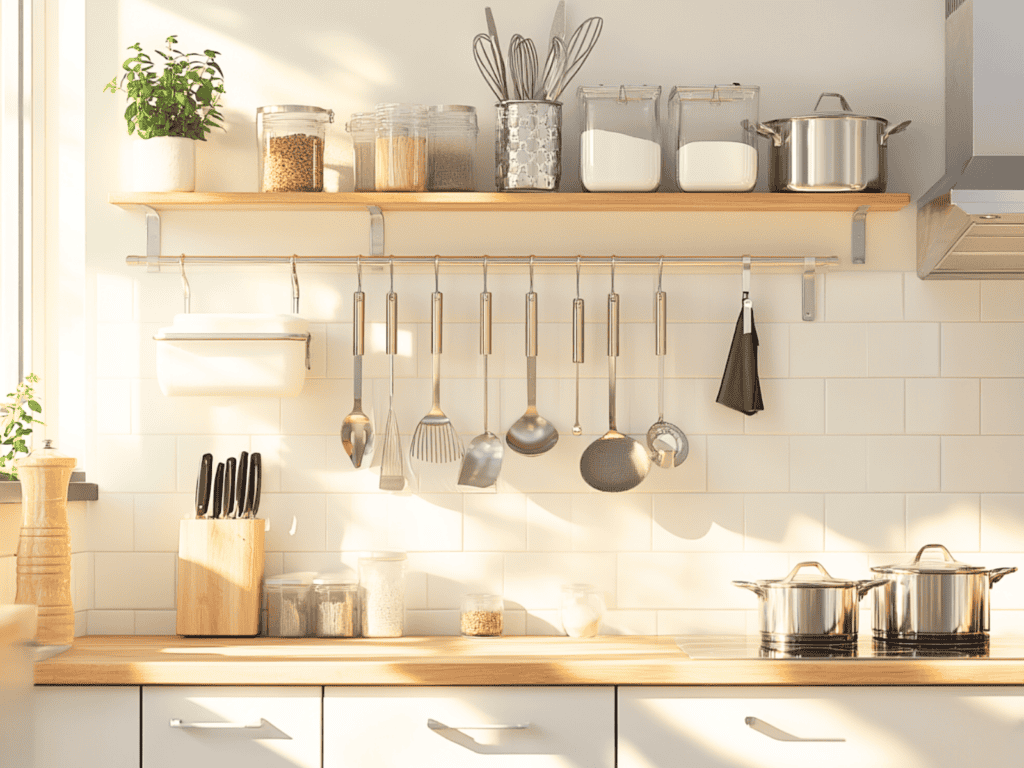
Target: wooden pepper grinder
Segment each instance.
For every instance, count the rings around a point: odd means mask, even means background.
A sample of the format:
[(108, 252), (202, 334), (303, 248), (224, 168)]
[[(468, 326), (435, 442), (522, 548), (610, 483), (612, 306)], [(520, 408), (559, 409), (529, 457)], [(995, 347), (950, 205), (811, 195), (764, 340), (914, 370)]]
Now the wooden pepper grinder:
[(74, 616), (70, 590), (71, 549), (67, 518), (67, 498), (69, 481), (77, 460), (54, 451), (50, 440), (45, 440), (43, 449), (35, 451), (16, 462), (22, 489), (22, 524), (17, 555), (17, 582), (16, 603), (35, 605), (38, 609), (37, 642), (44, 645), (72, 645), (74, 638)]

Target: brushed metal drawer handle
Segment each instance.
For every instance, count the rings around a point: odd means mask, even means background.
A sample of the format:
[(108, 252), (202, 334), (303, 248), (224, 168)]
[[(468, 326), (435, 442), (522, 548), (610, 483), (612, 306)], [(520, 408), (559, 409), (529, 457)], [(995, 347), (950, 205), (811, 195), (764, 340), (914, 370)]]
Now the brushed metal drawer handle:
[(795, 736), (780, 729), (766, 722), (755, 717), (745, 717), (745, 723), (754, 730), (774, 740), (789, 742), (846, 742), (845, 738), (803, 738)]
[(261, 718), (258, 722), (250, 723), (214, 722), (185, 722), (180, 719), (170, 719), (169, 724), (171, 728), (188, 729), (259, 729), (264, 725), (265, 721)]
[(450, 726), (431, 718), (427, 720), (427, 727), (434, 731), (447, 730), (455, 730), (459, 731), (470, 730), (524, 730), (530, 728), (531, 723), (511, 724), (476, 725), (464, 726)]

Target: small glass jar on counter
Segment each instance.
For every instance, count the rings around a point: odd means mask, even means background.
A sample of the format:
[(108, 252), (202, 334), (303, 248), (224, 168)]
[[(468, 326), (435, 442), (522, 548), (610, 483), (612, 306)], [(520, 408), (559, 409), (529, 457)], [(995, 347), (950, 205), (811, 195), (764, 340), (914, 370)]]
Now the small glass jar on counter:
[(605, 612), (604, 594), (593, 585), (587, 584), (570, 584), (562, 587), (561, 594), (561, 619), (564, 631), (569, 637), (580, 638), (589, 638), (597, 635)]
[(433, 191), (473, 191), (475, 187), (475, 159), (478, 129), (475, 107), (459, 105), (438, 105), (429, 107), (429, 122), (427, 151), (428, 159), (428, 190)]
[(659, 114), (660, 86), (622, 86), (579, 87), (578, 96), (584, 113), (580, 147), (580, 175), (584, 190), (592, 192), (649, 192), (657, 190), (661, 180), (661, 128)]
[(304, 637), (312, 634), (311, 588), (315, 572), (294, 572), (266, 578), (264, 583), (267, 600), (267, 637)]
[(392, 103), (378, 104), (376, 110), (375, 191), (426, 191), (428, 178), (427, 147), (429, 127), (428, 109), (425, 105)]
[(361, 633), (363, 637), (400, 637), (404, 634), (406, 553), (402, 552), (378, 552), (359, 559), (359, 584), (361, 596)]
[(503, 600), (500, 595), (490, 594), (468, 594), (463, 597), (461, 605), (460, 630), (462, 635), (468, 637), (500, 637), (503, 632)]
[(334, 111), (313, 106), (289, 105), (262, 106), (257, 109), (257, 136), (260, 150), (259, 177), (260, 192), (323, 192), (323, 171), (326, 124), (334, 120)]
[(353, 164), (354, 186), (354, 192), (375, 192), (375, 155), (376, 133), (376, 114), (372, 113), (354, 113), (344, 127), (352, 136), (354, 156)]
[(680, 190), (686, 192), (745, 192), (753, 190), (756, 182), (758, 165), (757, 138), (759, 87), (734, 84), (696, 87), (673, 87), (669, 98), (675, 142), (676, 174)]
[(359, 616), (359, 585), (353, 581), (348, 574), (319, 574), (313, 580), (313, 607), (315, 636), (320, 637), (342, 637), (349, 638), (358, 636), (360, 627)]

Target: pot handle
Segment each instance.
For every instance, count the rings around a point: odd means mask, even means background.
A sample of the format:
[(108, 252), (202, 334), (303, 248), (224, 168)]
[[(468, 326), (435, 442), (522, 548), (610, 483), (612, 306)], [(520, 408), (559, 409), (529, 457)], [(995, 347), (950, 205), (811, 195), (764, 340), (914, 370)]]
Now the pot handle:
[(942, 551), (944, 559), (949, 562), (955, 562), (955, 558), (951, 554), (942, 544), (928, 544), (921, 547), (913, 561), (915, 564), (920, 562), (922, 554), (929, 549), (938, 549)]
[(828, 92), (830, 93), (822, 93), (816, 103), (813, 111), (818, 111), (818, 107), (822, 99), (826, 97), (834, 97), (839, 99), (842, 110), (848, 112), (852, 112), (850, 105), (842, 94)]
[(886, 585), (889, 581), (889, 579), (878, 579), (874, 580), (870, 580), (858, 582), (857, 590), (858, 596), (858, 601), (864, 597), (868, 592), (876, 587)]
[(911, 120), (907, 120), (887, 130), (882, 134), (880, 141), (880, 146), (884, 147), (887, 145), (887, 141), (890, 136), (903, 131), (911, 124)]
[(989, 575), (990, 587), (996, 583), (1005, 576), (1018, 570), (1016, 567), (1008, 567), (990, 570)]
[(755, 582), (741, 581), (734, 580), (732, 583), (736, 586), (748, 589), (756, 594), (761, 598), (766, 598), (766, 589)]
[(756, 128), (757, 133), (772, 140), (773, 146), (777, 147), (781, 147), (783, 143), (783, 139), (782, 134), (763, 123), (757, 123)]

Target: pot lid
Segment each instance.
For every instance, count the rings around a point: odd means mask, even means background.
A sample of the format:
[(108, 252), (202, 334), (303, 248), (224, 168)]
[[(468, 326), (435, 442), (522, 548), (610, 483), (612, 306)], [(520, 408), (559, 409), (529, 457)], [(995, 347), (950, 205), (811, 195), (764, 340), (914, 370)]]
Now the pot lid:
[[(831, 588), (858, 587), (861, 582), (832, 577), (820, 563), (812, 561), (798, 563), (787, 576), (781, 579), (759, 581), (754, 583), (769, 588), (789, 588), (793, 587), (808, 588)], [(817, 572), (797, 576), (798, 572), (805, 568), (816, 568)]]
[[(889, 122), (883, 118), (872, 116), (855, 114), (844, 96), (838, 93), (821, 93), (812, 113), (788, 118), (766, 121), (770, 125), (792, 121), (818, 119), (836, 119), (870, 121), (876, 121), (885, 125)], [(835, 97), (839, 99), (841, 110), (837, 111), (819, 111), (818, 107), (824, 97)]]
[[(905, 563), (874, 567), (870, 570), (879, 573), (920, 573), (925, 574), (986, 573), (989, 569), (979, 566), (973, 566), (957, 561), (943, 545), (937, 544), (927, 544), (920, 549), (913, 560)], [(922, 559), (923, 552), (930, 549), (936, 549), (941, 551), (943, 559)]]

